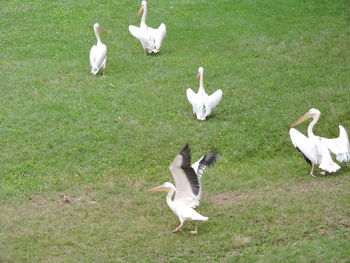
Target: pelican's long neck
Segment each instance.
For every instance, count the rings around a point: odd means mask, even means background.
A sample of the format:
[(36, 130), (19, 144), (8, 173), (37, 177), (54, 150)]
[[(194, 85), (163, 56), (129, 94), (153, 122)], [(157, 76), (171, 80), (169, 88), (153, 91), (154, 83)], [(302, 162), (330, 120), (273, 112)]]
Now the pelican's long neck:
[(307, 130), (309, 139), (311, 137), (315, 137), (314, 132), (313, 134), (313, 129), (314, 125), (318, 122), (320, 115), (314, 115), (313, 119), (309, 125)]
[(175, 189), (171, 188), (171, 189), (168, 193), (166, 197), (166, 201), (169, 207), (173, 210), (173, 203), (174, 203), (172, 199), (173, 194), (175, 193)]
[(97, 44), (98, 44), (102, 43), (98, 30), (99, 29), (94, 29), (95, 35), (97, 40)]
[(198, 92), (205, 92), (204, 85), (204, 81), (203, 72), (201, 72), (199, 73), (200, 77), (200, 83)]
[(143, 8), (143, 12), (142, 14), (140, 26), (146, 26), (146, 22), (147, 10), (147, 5), (144, 5)]

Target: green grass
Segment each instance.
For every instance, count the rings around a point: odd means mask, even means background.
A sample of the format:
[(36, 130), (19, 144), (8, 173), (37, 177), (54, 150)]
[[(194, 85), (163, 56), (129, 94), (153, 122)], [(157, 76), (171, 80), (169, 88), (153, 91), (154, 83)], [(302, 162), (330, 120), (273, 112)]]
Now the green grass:
[[(0, 3), (1, 31), (0, 72), (0, 262), (349, 262), (350, 241), (349, 164), (341, 164), (342, 169), (333, 176), (308, 177), (309, 167), (291, 145), (288, 133), (289, 125), (311, 107), (317, 108), (323, 113), (314, 133), (327, 137), (337, 136), (339, 123), (350, 131), (350, 26), (348, 1), (302, 0), (257, 1), (211, 0), (149, 1), (148, 25), (156, 28), (163, 21), (168, 28), (160, 56), (144, 56), (140, 43), (129, 34), (128, 24), (139, 24), (137, 13), (139, 1), (33, 1), (5, 0)], [(199, 234), (195, 237), (187, 231), (177, 234), (170, 234), (179, 222), (166, 205), (164, 195), (146, 192), (149, 188), (172, 180), (168, 167), (173, 158), (187, 142), (191, 144), (194, 160), (213, 147), (218, 149), (222, 157), (218, 164), (207, 171), (203, 179), (203, 198), (198, 211), (211, 219), (199, 226)], [(199, 65), (205, 68), (205, 85), (209, 94), (221, 87), (224, 94), (222, 102), (205, 122), (197, 121), (186, 98), (185, 89), (199, 87), (195, 76)], [(96, 21), (110, 33), (101, 37), (108, 49), (106, 77), (92, 76), (89, 72), (88, 52), (95, 41), (92, 26)], [(297, 128), (306, 132), (306, 124)], [(193, 225), (189, 222), (184, 229), (189, 230)]]

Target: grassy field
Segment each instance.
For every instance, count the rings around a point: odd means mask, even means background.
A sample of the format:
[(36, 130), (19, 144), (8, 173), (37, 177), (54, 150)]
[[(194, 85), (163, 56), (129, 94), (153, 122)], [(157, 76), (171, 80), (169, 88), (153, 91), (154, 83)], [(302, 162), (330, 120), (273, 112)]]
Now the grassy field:
[[(148, 25), (157, 28), (162, 21), (167, 25), (167, 33), (160, 55), (146, 57), (139, 42), (129, 34), (128, 25), (139, 25), (137, 13), (140, 1), (85, 1), (3, 0), (0, 4), (1, 37), (0, 68), (0, 262), (350, 262), (350, 165), (345, 163), (336, 175), (309, 177), (309, 167), (291, 144), (288, 133), (289, 125), (313, 106), (323, 112), (314, 133), (326, 137), (337, 136), (340, 123), (350, 132), (350, 1), (302, 0), (210, 0), (148, 1)], [(197, 211), (211, 219), (200, 225), (198, 236), (188, 232), (194, 226), (189, 222), (181, 233), (171, 234), (179, 221), (165, 204), (165, 194), (146, 192), (150, 188), (172, 180), (168, 167), (174, 157), (187, 142), (191, 145), (194, 160), (214, 147), (221, 153), (221, 160), (204, 174), (202, 202)], [(206, 121), (197, 121), (186, 98), (186, 88), (198, 89), (198, 82), (195, 78), (199, 65), (205, 68), (204, 82), (209, 94), (221, 87), (224, 93), (222, 101)], [(92, 26), (96, 21), (109, 32), (101, 36), (108, 49), (106, 77), (90, 75), (88, 53), (95, 40)], [(306, 132), (306, 124), (297, 128)]]

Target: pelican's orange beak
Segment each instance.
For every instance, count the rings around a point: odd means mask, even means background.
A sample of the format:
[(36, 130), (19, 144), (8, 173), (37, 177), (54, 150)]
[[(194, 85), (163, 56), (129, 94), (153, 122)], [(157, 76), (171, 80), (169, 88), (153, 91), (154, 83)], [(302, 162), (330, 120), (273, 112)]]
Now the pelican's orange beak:
[(138, 15), (139, 17), (142, 13), (144, 8), (142, 7), (144, 6), (141, 6), (138, 11)]
[(99, 26), (99, 31), (104, 33), (107, 34), (109, 33), (104, 29), (100, 27)]
[(148, 190), (148, 191), (155, 192), (167, 192), (170, 190), (168, 188), (161, 186), (157, 186), (159, 187), (155, 187), (153, 188)]
[(294, 127), (307, 120), (308, 119), (312, 118), (313, 116), (314, 115), (308, 112), (291, 124), (291, 127)]

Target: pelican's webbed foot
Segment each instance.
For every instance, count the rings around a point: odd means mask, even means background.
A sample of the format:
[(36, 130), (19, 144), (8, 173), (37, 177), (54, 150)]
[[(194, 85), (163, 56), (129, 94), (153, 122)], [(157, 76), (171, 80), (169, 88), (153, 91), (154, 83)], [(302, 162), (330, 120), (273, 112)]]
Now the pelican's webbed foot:
[(198, 233), (197, 228), (197, 224), (196, 222), (195, 230), (189, 232), (192, 234), (197, 234)]
[(310, 172), (310, 176), (315, 177), (316, 177), (313, 173), (314, 167), (314, 163), (312, 163), (312, 167)]
[(181, 227), (182, 227), (184, 223), (182, 221), (179, 226), (174, 230), (171, 232), (176, 233), (181, 231)]
[(180, 227), (177, 227), (176, 229), (171, 232), (174, 233), (181, 232), (181, 231)]
[(192, 234), (197, 234), (199, 232), (196, 230), (194, 230), (189, 232)]

